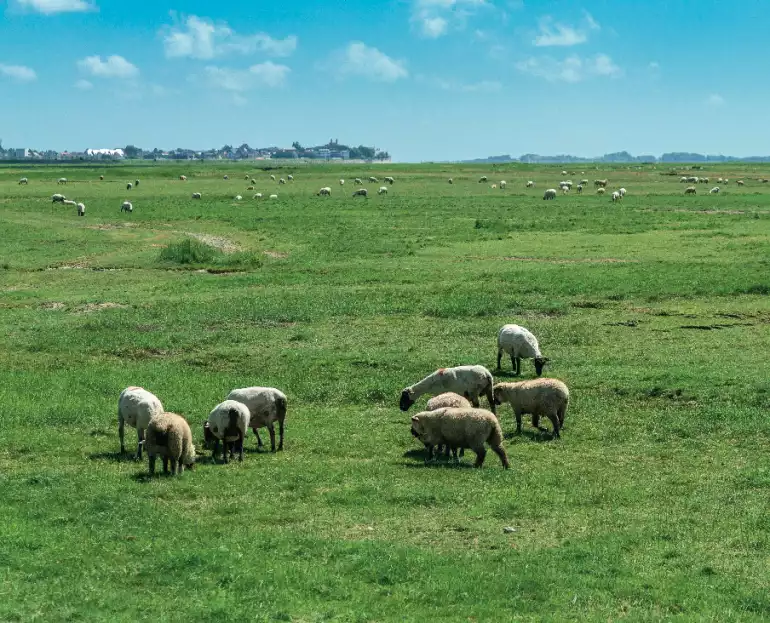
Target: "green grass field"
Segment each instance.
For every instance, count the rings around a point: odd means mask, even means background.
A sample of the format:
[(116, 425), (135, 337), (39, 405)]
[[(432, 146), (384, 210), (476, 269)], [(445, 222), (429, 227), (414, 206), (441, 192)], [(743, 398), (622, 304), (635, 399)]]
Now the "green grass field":
[[(770, 185), (757, 182), (769, 169), (737, 164), (692, 173), (712, 177), (692, 198), (665, 167), (569, 167), (571, 180), (605, 178), (629, 191), (620, 206), (592, 191), (541, 201), (544, 188), (557, 187), (563, 167), (414, 165), (300, 167), (274, 172), (297, 180), (280, 187), (254, 166), (195, 164), (0, 168), (0, 621), (589, 621), (628, 620), (767, 621), (770, 608)], [(475, 456), (468, 451), (461, 465), (423, 463), (424, 451), (409, 433), (410, 414), (398, 411), (399, 391), (439, 367), (476, 363), (495, 369), (497, 329), (510, 321), (531, 328), (552, 363), (545, 373), (567, 382), (573, 396), (560, 442), (532, 429), (528, 417), (519, 437), (509, 407), (499, 409), (512, 469), (505, 472), (492, 452), (481, 470), (470, 469)], [(181, 478), (146, 478), (147, 465), (119, 455), (116, 409), (119, 392), (128, 385), (142, 385), (190, 421), (198, 444), (206, 415), (233, 387), (263, 385), (279, 387), (289, 396), (285, 452), (257, 453), (250, 434), (244, 463), (212, 464), (209, 451)], [(390, 194), (353, 199), (353, 177), (395, 176)], [(86, 217), (49, 200), (55, 191), (87, 204)], [(707, 195), (717, 176), (731, 178), (718, 196)], [(279, 193), (278, 201), (251, 199), (254, 192)], [(118, 211), (125, 198), (134, 202), (133, 214)], [(255, 191), (246, 191), (246, 173), (258, 179)], [(531, 362), (522, 362), (525, 379), (535, 375)], [(127, 429), (127, 446), (135, 447), (136, 431)], [(329, 184), (332, 198), (313, 196)], [(127, 192), (124, 183), (139, 178), (139, 187)], [(505, 178), (507, 191), (488, 187)]]

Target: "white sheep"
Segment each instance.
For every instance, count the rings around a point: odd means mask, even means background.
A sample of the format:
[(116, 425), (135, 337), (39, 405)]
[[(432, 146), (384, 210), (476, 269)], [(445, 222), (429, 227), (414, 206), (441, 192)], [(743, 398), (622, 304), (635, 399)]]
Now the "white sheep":
[(493, 189), (497, 189), (497, 184), (492, 184), (491, 187)]
[(85, 205), (82, 203), (78, 203), (77, 206), (77, 212), (78, 216), (84, 216), (85, 214)]
[(582, 184), (580, 184), (577, 186), (577, 190), (578, 194), (582, 194), (584, 187)]
[[(223, 178), (225, 180), (229, 180), (229, 176), (228, 175), (224, 175)], [(247, 178), (248, 180), (248, 175)]]
[(730, 179), (726, 178), (724, 180), (724, 185), (728, 185), (729, 184), (729, 180)]
[(286, 183), (286, 179), (282, 178), (279, 179), (279, 184), (281, 185), (285, 185)]
[(680, 183), (687, 183), (688, 181), (688, 177), (684, 176), (683, 175), (680, 179)]
[(270, 177), (271, 180), (273, 181), (277, 180), (276, 179), (275, 175), (271, 174)]
[(188, 178), (184, 175), (179, 175), (179, 180), (182, 181), (186, 181), (187, 179)]
[(258, 433), (259, 428), (267, 427), (270, 435), (272, 453), (276, 451), (274, 423), (278, 421), (280, 438), (277, 451), (282, 451), (284, 442), (284, 426), (287, 410), (287, 396), (278, 389), (267, 387), (249, 387), (232, 390), (226, 400), (236, 401), (246, 406), (250, 414), (249, 426), (257, 437), (258, 448), (263, 445)]
[(621, 187), (618, 191), (619, 194), (621, 198), (625, 197), (625, 196), (627, 192), (625, 188)]
[(543, 196), (543, 200), (552, 200), (556, 198), (557, 191), (554, 189), (547, 189), (544, 194)]
[(290, 174), (290, 175), (287, 176), (287, 178), (289, 181), (293, 181), (294, 180), (294, 176)]
[(255, 199), (261, 199), (263, 196), (263, 194), (261, 193), (257, 193), (252, 197)]
[(245, 180), (249, 180), (250, 179), (250, 175), (248, 174), (246, 174), (244, 178)]
[(355, 178), (354, 183), (358, 185), (362, 185), (362, 183), (363, 183), (361, 178)]
[(131, 190), (133, 187), (133, 185), (130, 181), (126, 186), (126, 190)]
[(453, 178), (449, 178), (448, 181), (448, 182), (451, 186), (453, 183)]
[(717, 183), (720, 184), (721, 184), (725, 181), (721, 177), (717, 179)]
[(331, 194), (331, 188), (329, 187), (323, 187), (318, 191), (317, 195), (320, 196), (330, 196)]
[(66, 199), (61, 202), (65, 205), (72, 206), (77, 206), (77, 202), (70, 200), (69, 200)]
[(736, 183), (737, 185), (742, 186), (746, 183), (742, 180), (737, 180)]
[(594, 183), (595, 187), (599, 187), (606, 188), (608, 182), (607, 178), (603, 180), (595, 180)]
[(52, 195), (51, 200), (52, 198), (52, 203), (63, 203), (66, 199), (64, 195), (57, 193), (56, 193)]
[(377, 183), (378, 181), (377, 177), (371, 176), (368, 178), (369, 182), (373, 183)]
[(234, 198), (235, 201), (239, 201), (242, 200), (242, 196), (239, 194), (240, 195), (236, 195)]
[(152, 417), (164, 412), (163, 405), (155, 395), (141, 387), (131, 386), (121, 392), (118, 402), (118, 416), (120, 447), (121, 453), (125, 453), (124, 430), (126, 424), (137, 429), (138, 442), (137, 447), (137, 458), (142, 459), (142, 448), (144, 440), (144, 433)]
[(720, 191), (720, 186), (719, 188), (718, 186), (713, 188), (708, 192), (711, 194), (718, 194)]
[(168, 464), (170, 459), (172, 475), (182, 474), (185, 468), (194, 469), (195, 457), (195, 448), (193, 442), (191, 429), (185, 418), (173, 413), (164, 412), (155, 415), (150, 419), (145, 436), (145, 448), (149, 461), (149, 474), (154, 476), (156, 459), (159, 455), (163, 462), (163, 472), (168, 474)]
[(344, 179), (340, 179), (339, 181), (339, 185), (342, 186), (345, 184), (345, 180)]
[(384, 181), (390, 184), (391, 185), (393, 185), (395, 180), (394, 179), (392, 176), (388, 176), (384, 178)]
[(501, 370), (501, 362), (503, 353), (509, 354), (515, 375), (521, 375), (521, 358), (533, 359), (537, 376), (542, 374), (543, 368), (549, 359), (543, 356), (540, 350), (537, 338), (527, 328), (514, 324), (506, 324), (499, 330), (497, 338), (498, 351), (497, 356), (497, 370)]
[(363, 188), (362, 188), (355, 191), (354, 192), (352, 196), (354, 197), (359, 196), (368, 197), (368, 193), (367, 189)]
[(61, 177), (63, 178), (59, 178), (57, 182), (57, 185), (66, 185), (68, 181), (67, 178)]
[(18, 184), (21, 185), (28, 185), (28, 179), (27, 177), (23, 177), (19, 180)]
[(507, 182), (504, 180), (503, 180), (499, 182), (499, 187), (502, 191), (503, 190), (506, 188)]
[(120, 212), (127, 212), (131, 213), (133, 211), (133, 207), (132, 203), (128, 201), (124, 201), (121, 206)]
[(602, 187), (601, 187), (597, 189), (597, 194), (602, 195), (604, 195), (606, 191), (606, 189)]
[(378, 194), (380, 195), (389, 193), (388, 192), (388, 188), (384, 186), (383, 186), (378, 189)]
[(616, 202), (620, 200), (621, 198), (620, 192), (614, 191), (611, 196), (612, 202)]
[(521, 434), (521, 415), (531, 413), (533, 426), (539, 430), (543, 430), (539, 425), (540, 417), (547, 417), (553, 425), (553, 436), (559, 439), (569, 403), (569, 391), (566, 385), (557, 379), (543, 378), (511, 383), (500, 383), (494, 386), (494, 399), (497, 405), (507, 403), (511, 405), (516, 419), (517, 433)]
[(198, 200), (202, 198), (202, 196), (200, 192), (195, 192), (191, 194), (192, 199), (198, 199)]
[(696, 194), (697, 194), (697, 189), (693, 186), (689, 186), (685, 191), (685, 195)]
[(232, 457), (234, 448), (239, 451), (239, 460), (243, 462), (243, 443), (249, 425), (250, 415), (248, 407), (242, 403), (234, 400), (226, 400), (214, 408), (210, 413), (207, 420), (204, 424), (204, 444), (206, 448), (213, 450), (212, 456), (215, 458), (219, 450), (220, 441), (223, 441), (222, 458), (224, 463), (228, 463), (228, 455)]
[(134, 182), (134, 186), (137, 187), (139, 186), (140, 180), (138, 179), (137, 178)]
[(562, 176), (566, 176), (567, 175), (567, 171), (565, 170), (566, 171), (562, 171), (561, 174)]
[(488, 179), (487, 176), (481, 176), (479, 180), (479, 183), (486, 183)]
[(479, 407), (479, 398), (482, 394), (487, 397), (491, 410), (495, 411), (492, 394), (493, 378), (491, 373), (485, 367), (478, 365), (467, 365), (450, 368), (442, 368), (429, 375), (417, 383), (404, 389), (400, 399), (400, 407), (402, 411), (407, 411), (422, 394), (430, 394), (435, 395), (447, 392), (453, 392), (461, 395), (470, 400), (474, 407)]
[(528, 182), (527, 180), (526, 187), (528, 188), (532, 188), (535, 186), (535, 182), (530, 180)]
[(100, 181), (103, 181), (104, 179), (104, 175), (100, 175), (99, 177)]
[(269, 194), (269, 199), (273, 200), (277, 200), (278, 199), (278, 195), (276, 194), (271, 194), (270, 196)]

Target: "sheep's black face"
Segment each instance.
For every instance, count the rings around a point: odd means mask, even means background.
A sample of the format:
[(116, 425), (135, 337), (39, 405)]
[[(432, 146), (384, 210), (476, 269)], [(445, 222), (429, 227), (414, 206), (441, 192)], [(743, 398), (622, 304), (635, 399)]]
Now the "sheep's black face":
[(548, 361), (548, 359), (543, 357), (539, 357), (534, 359), (534, 363), (537, 376), (541, 376), (545, 365)]
[(494, 400), (494, 405), (499, 406), (503, 404), (501, 398), (501, 392), (499, 389), (495, 389), (493, 394)]
[(401, 395), (400, 402), (400, 409), (403, 411), (407, 411), (411, 407), (414, 402), (411, 398), (410, 394), (408, 390), (404, 390)]

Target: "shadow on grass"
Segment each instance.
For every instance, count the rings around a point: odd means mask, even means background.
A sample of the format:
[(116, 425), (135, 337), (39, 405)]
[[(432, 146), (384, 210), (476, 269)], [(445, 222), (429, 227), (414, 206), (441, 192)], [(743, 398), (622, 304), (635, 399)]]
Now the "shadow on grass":
[(540, 443), (553, 441), (558, 439), (548, 430), (528, 429), (523, 429), (521, 434), (514, 432), (506, 432), (503, 436), (506, 441), (509, 441), (514, 439), (521, 438), (526, 441), (531, 441)]
[(93, 453), (88, 455), (88, 458), (93, 461), (109, 461), (119, 463), (138, 462), (133, 453), (122, 453), (119, 451), (114, 452), (107, 452)]
[(403, 458), (411, 459), (415, 462), (407, 462), (403, 463), (404, 466), (412, 468), (436, 468), (440, 467), (453, 468), (473, 468), (472, 464), (463, 462), (457, 463), (449, 458), (443, 456), (439, 458), (434, 458), (431, 462), (426, 462), (427, 452), (423, 449), (415, 449), (406, 451), (403, 455)]

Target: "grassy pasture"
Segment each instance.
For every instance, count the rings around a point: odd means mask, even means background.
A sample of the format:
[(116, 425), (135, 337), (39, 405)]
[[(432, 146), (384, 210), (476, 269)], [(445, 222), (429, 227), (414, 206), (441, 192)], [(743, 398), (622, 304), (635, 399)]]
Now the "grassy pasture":
[[(731, 165), (691, 173), (712, 178), (693, 198), (664, 167), (567, 167), (571, 180), (606, 178), (630, 192), (619, 206), (592, 190), (542, 202), (543, 190), (558, 185), (563, 167), (412, 165), (299, 167), (271, 172), (297, 179), (280, 187), (252, 165), (0, 166), (0, 621), (167, 620), (346, 621), (641, 620), (766, 621), (770, 615), (770, 187), (770, 167)], [(482, 470), (472, 470), (473, 452), (459, 465), (423, 465), (423, 451), (409, 434), (409, 415), (397, 410), (400, 390), (438, 367), (474, 363), (495, 367), (497, 328), (508, 321), (530, 327), (553, 362), (546, 374), (565, 380), (573, 396), (561, 442), (526, 426), (519, 437), (509, 408), (499, 410), (513, 469), (505, 472), (492, 452)], [(244, 464), (213, 465), (207, 456), (180, 479), (146, 478), (147, 466), (118, 455), (116, 404), (121, 388), (136, 384), (154, 391), (169, 410), (186, 415), (199, 442), (202, 420), (232, 387), (276, 385), (290, 397), (284, 453), (257, 453), (251, 435)], [(396, 177), (388, 195), (352, 198), (354, 177)], [(86, 217), (49, 200), (55, 191), (87, 204)], [(707, 195), (718, 176), (731, 179), (718, 196)], [(277, 201), (251, 199), (255, 192), (279, 194)], [(125, 198), (135, 203), (132, 215), (118, 212)], [(246, 173), (258, 180), (254, 191), (247, 191)], [(532, 362), (522, 363), (524, 377), (534, 376)], [(313, 195), (329, 184), (332, 198)], [(505, 178), (507, 191), (488, 187)]]

